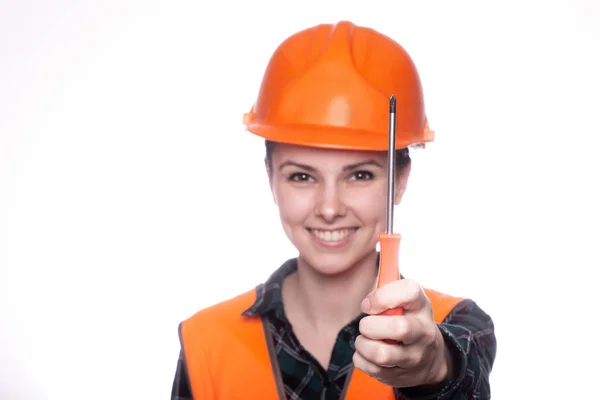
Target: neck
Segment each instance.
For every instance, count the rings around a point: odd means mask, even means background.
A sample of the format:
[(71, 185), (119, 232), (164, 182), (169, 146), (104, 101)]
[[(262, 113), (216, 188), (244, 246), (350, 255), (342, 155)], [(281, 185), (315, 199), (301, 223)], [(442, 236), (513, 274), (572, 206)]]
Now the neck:
[(288, 294), (287, 298), (294, 301), (287, 301), (289, 311), (299, 317), (317, 331), (338, 333), (340, 329), (360, 314), (360, 305), (366, 296), (375, 288), (377, 273), (376, 263), (377, 255), (374, 250), (342, 274), (331, 276), (319, 274), (301, 258), (298, 259), (298, 271), (289, 277), (287, 285), (284, 289)]

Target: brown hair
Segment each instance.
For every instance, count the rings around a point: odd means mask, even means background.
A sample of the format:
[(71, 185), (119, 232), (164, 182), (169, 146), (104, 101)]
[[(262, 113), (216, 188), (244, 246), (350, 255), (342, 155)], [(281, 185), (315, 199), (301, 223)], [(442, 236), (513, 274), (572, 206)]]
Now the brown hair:
[[(404, 148), (396, 150), (396, 171), (402, 171), (411, 161), (411, 160), (408, 148)], [(265, 140), (265, 148), (266, 152), (265, 159), (265, 163), (269, 170), (273, 169), (272, 168), (272, 154), (277, 143), (269, 140)]]

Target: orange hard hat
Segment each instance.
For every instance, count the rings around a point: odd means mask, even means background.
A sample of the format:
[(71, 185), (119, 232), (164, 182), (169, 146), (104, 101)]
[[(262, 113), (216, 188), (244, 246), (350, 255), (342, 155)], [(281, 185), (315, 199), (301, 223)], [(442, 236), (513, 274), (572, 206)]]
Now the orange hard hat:
[(402, 46), (388, 37), (370, 28), (360, 27), (346, 20), (335, 24), (323, 24), (295, 33), (279, 45), (268, 63), (256, 101), (250, 112), (244, 115), (244, 123), (248, 131), (271, 141), (316, 147), (358, 150), (387, 150), (388, 144), (389, 100), (392, 94), (397, 98), (396, 126), (397, 130), (396, 145), (398, 149), (414, 145), (424, 144), (433, 140), (433, 132), (429, 129), (425, 113), (422, 89), (419, 74), (411, 58)]

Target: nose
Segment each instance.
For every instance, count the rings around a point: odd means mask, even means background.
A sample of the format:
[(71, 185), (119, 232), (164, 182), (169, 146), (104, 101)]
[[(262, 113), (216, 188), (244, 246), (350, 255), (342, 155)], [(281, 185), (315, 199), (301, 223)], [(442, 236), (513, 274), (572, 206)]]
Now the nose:
[(325, 185), (324, 184), (318, 194), (319, 198), (317, 202), (315, 211), (317, 216), (322, 218), (329, 223), (334, 221), (338, 218), (345, 216), (347, 211), (347, 207), (343, 199), (343, 193), (336, 183)]

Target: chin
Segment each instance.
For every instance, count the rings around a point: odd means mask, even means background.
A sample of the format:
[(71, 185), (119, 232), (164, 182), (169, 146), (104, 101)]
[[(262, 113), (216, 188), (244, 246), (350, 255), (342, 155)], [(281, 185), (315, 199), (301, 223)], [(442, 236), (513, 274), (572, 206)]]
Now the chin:
[(339, 254), (316, 254), (302, 257), (309, 264), (311, 268), (320, 274), (331, 276), (342, 274), (352, 268), (354, 263), (351, 260), (347, 255)]
[(349, 249), (349, 251), (336, 253), (318, 252), (311, 251), (304, 253), (300, 253), (300, 257), (308, 264), (310, 268), (320, 274), (330, 276), (340, 275), (350, 270), (367, 255), (365, 254), (359, 254)]

